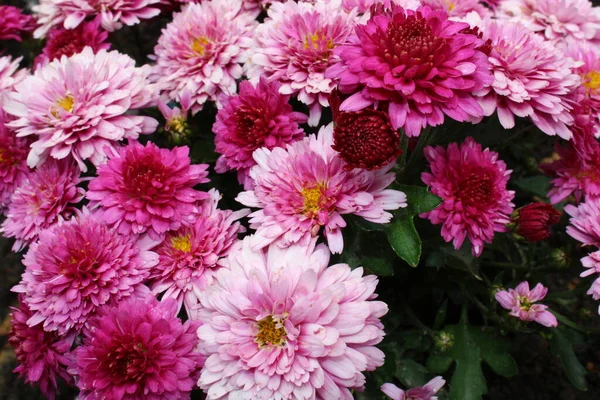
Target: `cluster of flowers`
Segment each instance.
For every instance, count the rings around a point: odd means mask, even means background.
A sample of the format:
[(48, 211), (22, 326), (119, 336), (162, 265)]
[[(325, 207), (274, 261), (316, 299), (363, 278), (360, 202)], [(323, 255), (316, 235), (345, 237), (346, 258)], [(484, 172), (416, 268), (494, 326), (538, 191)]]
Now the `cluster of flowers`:
[[(377, 225), (390, 222), (393, 211), (408, 206), (405, 194), (394, 188), (396, 158), (400, 155), (398, 131), (413, 139), (448, 120), (476, 123), (495, 113), (504, 129), (515, 127), (515, 117), (527, 118), (545, 134), (562, 138), (555, 149), (560, 158), (542, 167), (555, 178), (549, 198), (555, 204), (573, 196), (577, 204), (564, 207), (572, 218), (568, 233), (585, 245), (600, 246), (600, 145), (597, 140), (600, 109), (600, 12), (586, 0), (518, 0), (326, 1), (205, 0), (201, 3), (166, 0), (41, 0), (31, 17), (12, 7), (0, 6), (0, 40), (20, 39), (30, 33), (46, 42), (31, 71), (19, 68), (19, 59), (0, 57), (0, 207), (5, 216), (1, 229), (4, 236), (15, 239), (14, 251), (24, 250), (25, 273), (14, 291), (20, 294), (20, 306), (14, 310), (11, 343), (17, 351), (18, 372), (52, 399), (60, 379), (80, 389), (82, 399), (123, 398), (148, 399), (185, 398), (197, 384), (212, 399), (352, 399), (351, 390), (364, 387), (365, 373), (383, 365), (384, 355), (376, 346), (384, 336), (381, 320), (388, 306), (376, 299), (377, 278), (345, 264), (329, 265), (329, 254), (343, 252), (344, 215), (353, 214)], [(560, 214), (548, 204), (533, 204), (515, 211), (514, 192), (506, 188), (511, 172), (497, 154), (469, 138), (462, 143), (424, 148), (429, 167), (421, 179), (443, 203), (421, 217), (441, 226), (441, 236), (458, 250), (467, 240), (477, 258), (497, 232), (513, 231), (531, 242), (546, 239)], [(210, 101), (219, 108), (213, 127), (218, 174), (234, 170), (243, 189), (235, 200), (256, 211), (219, 209), (219, 191), (198, 189), (208, 181), (208, 164), (191, 165), (188, 146), (163, 149), (142, 137), (156, 132), (159, 122), (142, 111), (157, 106), (166, 120), (165, 131), (185, 136), (189, 119)], [(108, 33), (164, 13), (174, 13), (157, 42), (151, 64), (137, 66), (131, 57), (109, 49)], [(526, 282), (495, 297), (514, 317), (556, 327), (556, 318), (539, 303), (548, 290), (539, 284), (531, 290)], [(425, 386), (405, 392), (389, 383), (382, 388), (393, 399), (430, 399), (445, 383), (439, 376)], [(600, 272), (600, 250), (583, 259), (584, 276)], [(322, 110), (331, 107), (334, 122), (322, 126)], [(242, 219), (248, 215), (251, 234), (242, 239)], [(306, 106), (307, 114), (293, 110), (291, 98)], [(589, 292), (600, 301), (600, 277)], [(307, 137), (302, 124), (320, 128)]]

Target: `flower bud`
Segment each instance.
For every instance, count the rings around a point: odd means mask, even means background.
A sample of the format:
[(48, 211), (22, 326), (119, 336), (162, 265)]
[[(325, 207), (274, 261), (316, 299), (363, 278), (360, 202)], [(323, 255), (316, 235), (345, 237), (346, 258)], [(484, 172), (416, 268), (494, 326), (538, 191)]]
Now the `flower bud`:
[(564, 268), (568, 267), (569, 263), (569, 258), (567, 252), (566, 253), (564, 249), (558, 248), (556, 248), (551, 251), (551, 262), (554, 267), (560, 268)]
[(525, 240), (529, 242), (538, 242), (547, 239), (550, 235), (550, 226), (556, 224), (560, 219), (560, 212), (554, 208), (550, 204), (542, 203), (532, 203), (516, 210), (511, 217), (511, 223), (514, 233), (517, 238)]
[(454, 345), (454, 336), (449, 332), (445, 331), (441, 331), (436, 333), (434, 337), (434, 344), (436, 349), (441, 352), (445, 352), (451, 349)]

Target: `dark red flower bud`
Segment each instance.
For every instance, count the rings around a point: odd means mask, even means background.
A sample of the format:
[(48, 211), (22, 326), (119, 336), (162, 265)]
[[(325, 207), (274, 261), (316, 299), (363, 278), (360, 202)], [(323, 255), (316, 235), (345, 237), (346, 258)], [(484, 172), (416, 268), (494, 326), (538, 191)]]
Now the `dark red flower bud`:
[(519, 237), (531, 242), (536, 242), (547, 239), (551, 235), (550, 227), (559, 222), (561, 213), (549, 204), (537, 202), (527, 205), (516, 210), (512, 215), (513, 232)]

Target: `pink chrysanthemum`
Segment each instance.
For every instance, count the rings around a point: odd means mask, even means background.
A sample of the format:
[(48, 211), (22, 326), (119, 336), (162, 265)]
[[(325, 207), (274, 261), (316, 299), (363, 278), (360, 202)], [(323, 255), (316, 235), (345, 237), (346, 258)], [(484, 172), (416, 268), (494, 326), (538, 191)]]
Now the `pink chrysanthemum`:
[(192, 189), (195, 185), (206, 182), (208, 164), (190, 165), (189, 147), (176, 147), (171, 150), (160, 148), (150, 141), (144, 146), (136, 141), (123, 148), (104, 165), (99, 167), (97, 172), (98, 176), (91, 180), (86, 196), (91, 202), (91, 207), (100, 206), (96, 213), (98, 218), (104, 221), (122, 234), (136, 234), (148, 232), (153, 239), (161, 239), (167, 231), (179, 229), (182, 225), (190, 225), (199, 211), (198, 201), (208, 197), (207, 193)]
[(565, 206), (564, 210), (570, 217), (570, 224), (566, 230), (569, 235), (580, 242), (584, 245), (593, 245), (600, 248), (600, 198), (587, 198), (586, 201), (576, 206), (570, 204)]
[(204, 358), (194, 350), (199, 342), (195, 331), (200, 323), (193, 321), (182, 322), (175, 315), (177, 307), (177, 302), (171, 299), (160, 303), (152, 296), (148, 296), (145, 300), (134, 298), (121, 302), (116, 307), (104, 307), (89, 323), (89, 328), (84, 330), (83, 344), (73, 352), (74, 361), (70, 369), (77, 377), (77, 384), (81, 391), (80, 398), (84, 400), (118, 399), (139, 400), (176, 400), (189, 398)]
[(0, 5), (0, 40), (8, 40), (12, 39), (20, 42), (24, 34), (31, 32), (35, 29), (35, 21), (33, 17), (22, 13), (21, 9), (13, 6), (4, 5)]
[(84, 198), (85, 190), (76, 186), (82, 182), (79, 170), (74, 162), (65, 160), (56, 161), (52, 160), (35, 170), (27, 174), (10, 199), (10, 205), (7, 210), (6, 217), (2, 224), (1, 229), (5, 237), (11, 237), (16, 239), (13, 250), (18, 251), (36, 240), (41, 231), (49, 228), (64, 218), (67, 218), (77, 212), (74, 206)]
[(320, 130), (317, 136), (312, 135), (299, 142), (288, 144), (286, 149), (278, 148), (271, 150), (263, 148), (254, 151), (254, 158), (258, 164), (249, 171), (256, 186), (252, 190), (240, 193), (236, 200), (247, 206), (261, 209), (250, 214), (250, 227), (257, 230), (252, 239), (254, 248), (262, 248), (276, 241), (283, 247), (298, 242), (305, 245), (324, 227), (328, 245), (333, 253), (341, 253), (343, 246), (342, 228), (346, 226), (342, 214), (354, 214), (374, 223), (388, 223), (393, 215), (387, 211), (407, 206), (405, 193), (387, 188), (394, 180), (395, 174), (390, 172), (393, 162), (381, 169), (369, 171), (361, 169), (345, 170), (345, 163), (331, 147), (333, 143), (333, 127), (331, 123)]
[(26, 267), (21, 283), (13, 288), (15, 292), (24, 293), (24, 299), (34, 314), (27, 322), (30, 327), (43, 323), (44, 330), (57, 332), (62, 335), (73, 329), (80, 329), (100, 306), (123, 299), (135, 292), (137, 286), (148, 277), (150, 270), (158, 261), (157, 253), (148, 250), (157, 244), (146, 237), (139, 240), (135, 237), (120, 235), (100, 221), (96, 216), (84, 210), (83, 214), (41, 232), (38, 241), (32, 244), (22, 260)]
[(418, 136), (422, 128), (443, 124), (445, 115), (459, 121), (468, 121), (483, 116), (483, 110), (471, 93), (493, 82), (486, 55), (478, 49), (485, 43), (475, 35), (462, 32), (470, 27), (467, 23), (449, 21), (446, 13), (442, 11), (433, 11), (428, 7), (420, 7), (415, 12), (392, 4), (390, 9), (379, 11), (369, 19), (366, 25), (357, 25), (348, 45), (339, 46), (333, 51), (343, 60), (329, 69), (326, 76), (337, 79), (341, 93), (355, 93), (341, 104), (341, 111), (356, 111), (381, 102), (385, 103), (393, 126), (395, 130), (402, 127), (408, 136)]
[(480, 102), (487, 116), (492, 115), (496, 110), (501, 125), (508, 130), (515, 126), (515, 115), (521, 117), (529, 117), (538, 128), (548, 135), (557, 135), (568, 140), (572, 135), (568, 127), (574, 122), (570, 112), (571, 108), (565, 97), (581, 83), (580, 77), (571, 69), (576, 65), (572, 59), (557, 51), (554, 46), (528, 30), (520, 24), (507, 21), (486, 19), (483, 23), (483, 39), (491, 41), (491, 50), (489, 60), (494, 77), (493, 84), (476, 93), (481, 98)]
[(384, 333), (380, 318), (387, 313), (387, 304), (375, 300), (376, 276), (364, 276), (362, 267), (352, 270), (345, 264), (338, 264), (328, 267), (329, 252), (324, 245), (315, 246), (316, 238), (303, 245), (293, 245), (285, 249), (273, 245), (266, 250), (253, 250), (248, 237), (227, 257), (228, 267), (217, 271), (215, 283), (199, 294), (201, 306), (196, 317), (205, 324), (198, 329), (200, 340), (199, 351), (208, 357), (198, 383), (211, 399), (239, 399), (352, 400), (350, 389), (362, 389), (365, 382), (364, 371), (371, 371), (383, 364), (384, 354), (374, 346), (382, 340)]
[(123, 24), (130, 26), (138, 24), (140, 20), (152, 18), (161, 12), (157, 7), (161, 0), (40, 0), (39, 4), (31, 8), (37, 15), (39, 27), (33, 32), (36, 38), (44, 38), (49, 30), (54, 27), (62, 26), (66, 29), (73, 29), (77, 27), (87, 18), (99, 17), (103, 28), (110, 32), (120, 29)]
[(136, 68), (134, 59), (114, 51), (109, 52), (102, 50), (95, 54), (89, 46), (82, 51), (69, 58), (64, 57), (36, 70), (34, 75), (29, 76), (15, 86), (15, 92), (11, 93), (4, 106), (6, 112), (17, 117), (8, 127), (16, 128), (17, 136), (37, 135), (28, 158), (28, 166), (40, 165), (49, 157), (61, 159), (71, 156), (76, 160), (82, 171), (87, 171), (84, 161), (89, 159), (96, 166), (106, 161), (107, 150), (116, 148), (117, 141), (125, 139), (136, 139), (139, 135), (152, 133), (159, 123), (154, 119), (146, 116), (132, 115), (131, 111), (153, 105), (156, 100), (154, 88), (147, 79), (150, 66)]
[(578, 95), (575, 101), (579, 101), (579, 107), (575, 107), (574, 112), (583, 112), (593, 119), (594, 125), (594, 133), (596, 137), (600, 136), (600, 128), (597, 126), (600, 125), (600, 47), (596, 48), (590, 45), (581, 44), (577, 45), (574, 44), (565, 49), (565, 55), (568, 56), (581, 63), (581, 65), (573, 70), (581, 77), (581, 86), (578, 91)]
[(491, 12), (489, 8), (485, 7), (479, 0), (421, 0), (421, 5), (429, 7), (434, 10), (442, 10), (446, 12), (450, 18), (454, 19), (465, 18), (469, 12), (476, 12), (480, 17), (491, 16)]
[(72, 333), (60, 336), (53, 332), (45, 332), (41, 325), (30, 327), (26, 322), (34, 315), (25, 303), (21, 302), (18, 308), (12, 308), (12, 314), (11, 329), (8, 340), (14, 351), (19, 365), (13, 372), (18, 373), (20, 377), (25, 379), (26, 383), (38, 385), (43, 395), (50, 400), (54, 400), (58, 387), (57, 377), (70, 384), (74, 383), (73, 379), (66, 369), (69, 363), (69, 359), (66, 355), (70, 350), (76, 335)]
[(545, 39), (561, 49), (587, 42), (596, 45), (600, 45), (600, 10), (588, 0), (501, 0), (496, 10), (496, 17), (509, 19), (515, 22), (520, 22), (530, 30), (539, 34)]
[(309, 106), (310, 112), (309, 125), (316, 126), (320, 119), (322, 107), (329, 106), (328, 97), (336, 85), (332, 79), (325, 77), (326, 69), (340, 60), (334, 54), (334, 49), (346, 42), (354, 27), (356, 15), (356, 11), (346, 12), (342, 9), (340, 0), (320, 1), (314, 3), (287, 1), (288, 2), (272, 4), (268, 11), (268, 19), (256, 29), (252, 51), (249, 63), (248, 77), (257, 81), (260, 76), (266, 76), (269, 81), (278, 81), (283, 85), (279, 88), (280, 93), (297, 95), (299, 101)]
[(422, 181), (430, 187), (432, 193), (442, 198), (443, 202), (433, 211), (421, 214), (421, 217), (427, 218), (434, 224), (443, 224), (441, 234), (446, 242), (452, 241), (455, 248), (459, 249), (467, 237), (471, 243), (473, 255), (478, 256), (482, 254), (484, 243), (491, 243), (495, 232), (507, 232), (505, 224), (509, 223), (514, 206), (511, 202), (515, 193), (506, 189), (511, 171), (506, 169), (506, 164), (498, 158), (498, 153), (486, 149), (482, 151), (482, 146), (469, 137), (463, 144), (452, 143), (445, 149), (438, 146), (425, 148), (424, 154), (430, 164), (431, 172), (422, 173)]
[(246, 230), (236, 221), (249, 214), (249, 210), (245, 209), (234, 212), (216, 208), (221, 195), (215, 190), (210, 190), (210, 198), (205, 201), (193, 225), (168, 233), (165, 239), (155, 250), (159, 256), (159, 263), (153, 268), (150, 276), (152, 293), (157, 294), (164, 293), (162, 299), (172, 298), (177, 299), (179, 310), (183, 303), (189, 316), (191, 310), (198, 302), (195, 294), (204, 289), (211, 283), (216, 272), (221, 266), (221, 259), (226, 256), (237, 239), (238, 235)]
[(241, 0), (211, 0), (196, 4), (187, 4), (181, 12), (175, 14), (171, 23), (164, 29), (155, 49), (156, 64), (153, 75), (162, 94), (172, 100), (179, 99), (185, 90), (192, 94), (191, 105), (192, 114), (203, 108), (205, 102), (209, 100), (219, 102), (221, 97), (236, 93), (236, 80), (242, 77), (242, 63), (246, 61), (248, 49), (251, 45), (252, 31), (257, 23), (252, 15), (241, 10), (242, 4)]
[(25, 177), (29, 170), (26, 164), (26, 159), (29, 148), (27, 139), (17, 138), (14, 133), (5, 126), (6, 121), (6, 116), (0, 107), (0, 213), (4, 211), (10, 202), (10, 197)]
[(510, 311), (509, 315), (513, 316), (523, 321), (534, 321), (546, 327), (556, 327), (558, 324), (556, 317), (551, 312), (547, 311), (548, 306), (541, 304), (532, 304), (544, 299), (547, 294), (548, 289), (539, 283), (530, 291), (528, 281), (523, 281), (514, 289), (510, 289), (507, 291), (498, 291), (495, 295), (495, 297), (502, 307)]
[(237, 170), (238, 181), (243, 184), (245, 189), (251, 189), (252, 181), (248, 175), (249, 168), (256, 164), (252, 157), (253, 151), (263, 146), (269, 149), (277, 147), (283, 147), (287, 144), (300, 140), (305, 136), (304, 131), (299, 127), (299, 123), (305, 123), (307, 119), (306, 115), (293, 111), (292, 106), (288, 104), (290, 96), (279, 94), (280, 83), (274, 82), (269, 84), (263, 76), (255, 87), (248, 81), (240, 82), (240, 95), (227, 97), (222, 103), (223, 107), (218, 113), (213, 128), (215, 135), (215, 141), (216, 151), (221, 154), (214, 169), (219, 173), (223, 173), (229, 170)]
[(15, 86), (26, 78), (28, 74), (27, 70), (23, 69), (19, 69), (19, 64), (22, 58), (13, 59), (9, 56), (0, 57), (0, 107), (5, 103), (8, 93), (13, 90)]
[(68, 57), (81, 52), (87, 45), (95, 52), (102, 50), (108, 50), (111, 44), (107, 42), (108, 38), (108, 33), (100, 27), (100, 18), (94, 20), (89, 22), (84, 22), (73, 29), (66, 29), (62, 27), (58, 27), (51, 30), (48, 35), (44, 48), (39, 56), (35, 60), (36, 67), (38, 68), (55, 59), (59, 59), (64, 55)]
[[(581, 259), (582, 265), (587, 269), (581, 273), (580, 277), (585, 277), (593, 275), (593, 274), (600, 275), (600, 251), (596, 251)], [(587, 293), (589, 295), (591, 295), (594, 300), (600, 300), (600, 276), (595, 279)], [(600, 305), (599, 307), (599, 314), (600, 312)]]
[(395, 385), (390, 383), (386, 383), (381, 386), (381, 390), (392, 400), (436, 400), (439, 398), (435, 394), (445, 385), (445, 381), (441, 376), (437, 376), (429, 381), (428, 383), (421, 387), (414, 387), (406, 391), (399, 388)]

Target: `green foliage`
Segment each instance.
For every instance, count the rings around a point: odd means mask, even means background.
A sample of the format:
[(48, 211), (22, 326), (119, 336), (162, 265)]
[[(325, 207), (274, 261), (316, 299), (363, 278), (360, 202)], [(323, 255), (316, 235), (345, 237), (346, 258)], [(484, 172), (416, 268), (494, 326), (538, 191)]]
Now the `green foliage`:
[(584, 391), (588, 389), (587, 382), (585, 377), (586, 371), (578, 359), (573, 349), (573, 344), (581, 342), (581, 337), (571, 330), (561, 327), (553, 330), (551, 340), (550, 339), (552, 353), (560, 359), (560, 361), (569, 380), (578, 390)]

